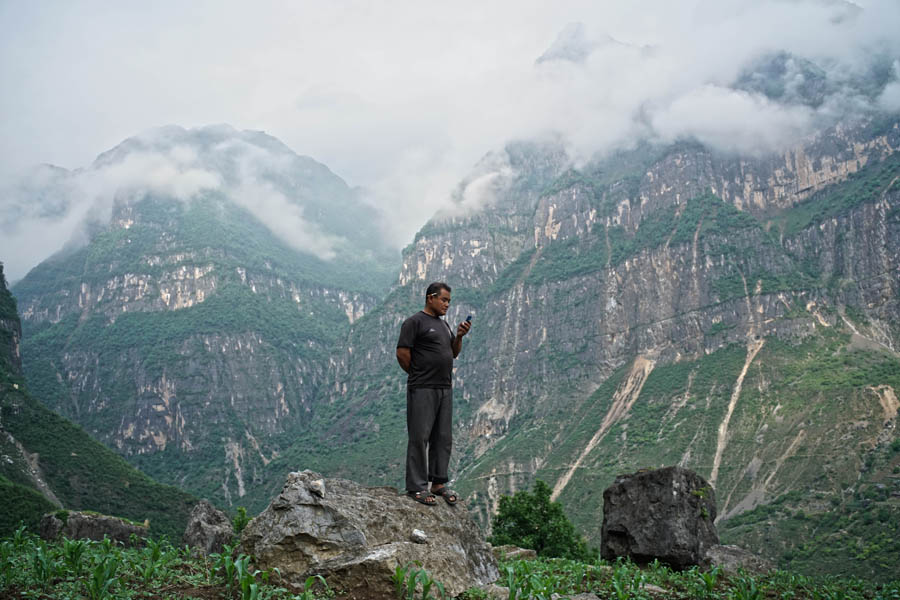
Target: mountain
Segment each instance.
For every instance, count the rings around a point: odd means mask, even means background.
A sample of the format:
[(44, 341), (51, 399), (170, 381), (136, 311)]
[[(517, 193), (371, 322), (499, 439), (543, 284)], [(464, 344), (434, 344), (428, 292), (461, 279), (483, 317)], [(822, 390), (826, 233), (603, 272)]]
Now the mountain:
[[(900, 125), (894, 116), (838, 125), (778, 155), (754, 158), (720, 154), (691, 141), (663, 147), (644, 145), (572, 169), (559, 146), (517, 144), (486, 158), (441, 215), (431, 220), (405, 250), (399, 279), (386, 300), (353, 325), (328, 372), (308, 432), (270, 465), (281, 470), (292, 464), (367, 481), (402, 485), (405, 382), (392, 354), (400, 322), (422, 305), (427, 282), (443, 279), (454, 288), (449, 322), (476, 315), (455, 370), (455, 438), (453, 470), (457, 485), (486, 528), (502, 494), (528, 488), (537, 477), (549, 483), (576, 525), (599, 544), (603, 491), (619, 473), (676, 463), (694, 469), (716, 486), (722, 537), (791, 567), (810, 572), (841, 572), (885, 579), (897, 571), (900, 516), (900, 442), (896, 433), (900, 358)], [(487, 189), (482, 203), (466, 205), (472, 187)]]
[(44, 407), (30, 395), (21, 368), (20, 351), (21, 331), (15, 300), (10, 293), (0, 263), (0, 502), (4, 507), (0, 523), (0, 535), (9, 535), (21, 522), (34, 527), (44, 513), (60, 509), (91, 510), (142, 521), (149, 518), (152, 535), (166, 535), (175, 540), (180, 539), (186, 525), (189, 512), (196, 499), (176, 488), (158, 484), (131, 466), (118, 455), (93, 439), (81, 428)]
[[(128, 142), (87, 171), (133, 162), (169, 176), (141, 180), (139, 188), (120, 185), (133, 168), (115, 170), (116, 190), (107, 221), (85, 232), (90, 241), (44, 262), (14, 287), (25, 324), (24, 364), (30, 386), (38, 396), (154, 476), (220, 500), (261, 510), (288, 472), (307, 468), (368, 483), (402, 486), (405, 427), (405, 381), (393, 355), (401, 320), (421, 308), (426, 283), (442, 279), (454, 287), (450, 323), (475, 315), (455, 372), (455, 483), (485, 528), (502, 495), (529, 487), (537, 477), (549, 483), (572, 520), (597, 545), (604, 488), (620, 473), (675, 463), (695, 470), (716, 485), (722, 537), (797, 570), (891, 577), (900, 557), (900, 446), (896, 431), (900, 374), (900, 120), (896, 115), (841, 123), (776, 155), (727, 155), (690, 140), (668, 145), (643, 144), (574, 167), (563, 140), (518, 141), (485, 156), (405, 250), (393, 286), (361, 278), (393, 270), (375, 232), (354, 234), (310, 211), (299, 197), (305, 243), (295, 244), (241, 191), (275, 189), (282, 201), (303, 187), (304, 173), (287, 153), (278, 178), (247, 185), (246, 150), (236, 162), (207, 136), (249, 136), (263, 166), (280, 145), (222, 128), (186, 131), (178, 143)], [(359, 230), (379, 220), (359, 203), (351, 206)], [(797, 102), (815, 102), (815, 86), (798, 91)]]
[(89, 168), (70, 173), (64, 205), (88, 205), (89, 224), (65, 249), (37, 266), (13, 287), (23, 319), (25, 368), (34, 394), (50, 408), (71, 419), (155, 478), (227, 504), (237, 503), (305, 421), (328, 366), (330, 348), (338, 335), (376, 303), (389, 283), (399, 258), (381, 239), (380, 214), (322, 164), (298, 155), (267, 134), (214, 126), (189, 130), (168, 126), (130, 139), (98, 157)]

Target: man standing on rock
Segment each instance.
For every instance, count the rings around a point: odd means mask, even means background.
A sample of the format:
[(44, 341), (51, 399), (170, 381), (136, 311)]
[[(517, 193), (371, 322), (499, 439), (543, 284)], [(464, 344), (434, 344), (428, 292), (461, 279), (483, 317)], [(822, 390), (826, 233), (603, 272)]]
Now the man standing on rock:
[(414, 500), (427, 505), (436, 505), (436, 496), (443, 496), (447, 504), (455, 504), (459, 498), (458, 494), (446, 487), (452, 443), (452, 366), (462, 347), (462, 337), (468, 333), (471, 325), (469, 319), (459, 324), (455, 334), (448, 323), (439, 317), (446, 315), (451, 299), (451, 288), (443, 282), (434, 282), (427, 287), (424, 309), (405, 320), (401, 327), (396, 353), (399, 364), (408, 373), (407, 390), (407, 417), (408, 443), (406, 461), (406, 491)]

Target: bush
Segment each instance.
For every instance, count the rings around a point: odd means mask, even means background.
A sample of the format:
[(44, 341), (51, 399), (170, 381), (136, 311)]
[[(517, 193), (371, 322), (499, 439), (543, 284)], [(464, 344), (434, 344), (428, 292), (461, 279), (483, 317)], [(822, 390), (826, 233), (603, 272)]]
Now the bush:
[(544, 481), (536, 480), (533, 493), (521, 491), (511, 496), (505, 496), (500, 499), (499, 510), (492, 524), (493, 535), (488, 540), (495, 545), (512, 544), (521, 547), (534, 549), (540, 557), (552, 557), (591, 561), (595, 558), (596, 552), (588, 547), (584, 538), (576, 532), (574, 526), (565, 515), (560, 504), (551, 500), (551, 489)]

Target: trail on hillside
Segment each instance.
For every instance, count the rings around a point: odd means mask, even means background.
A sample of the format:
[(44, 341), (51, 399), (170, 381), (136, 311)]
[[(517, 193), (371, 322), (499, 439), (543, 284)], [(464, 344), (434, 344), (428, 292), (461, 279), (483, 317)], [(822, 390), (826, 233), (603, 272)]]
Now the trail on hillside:
[(630, 371), (623, 382), (619, 386), (613, 396), (612, 404), (599, 428), (575, 461), (557, 482), (551, 495), (551, 500), (557, 499), (583, 461), (604, 437), (612, 425), (628, 414), (631, 408), (639, 396), (645, 382), (655, 366), (655, 362), (639, 355), (635, 360)]
[(715, 487), (722, 458), (727, 442), (728, 428), (739, 397), (741, 392), (743, 382), (750, 365), (759, 351), (765, 343), (764, 339), (751, 341), (748, 345), (748, 350), (744, 365), (737, 379), (731, 396), (726, 414), (718, 429), (717, 445), (712, 468), (709, 480), (710, 484)]

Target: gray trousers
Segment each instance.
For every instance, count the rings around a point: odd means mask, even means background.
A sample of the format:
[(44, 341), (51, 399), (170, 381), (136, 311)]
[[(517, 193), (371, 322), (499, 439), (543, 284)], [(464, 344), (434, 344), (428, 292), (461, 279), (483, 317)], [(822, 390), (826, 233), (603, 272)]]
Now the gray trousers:
[(406, 491), (427, 491), (429, 481), (440, 484), (448, 482), (448, 468), (452, 445), (452, 388), (407, 388), (407, 419), (408, 441), (406, 461)]

